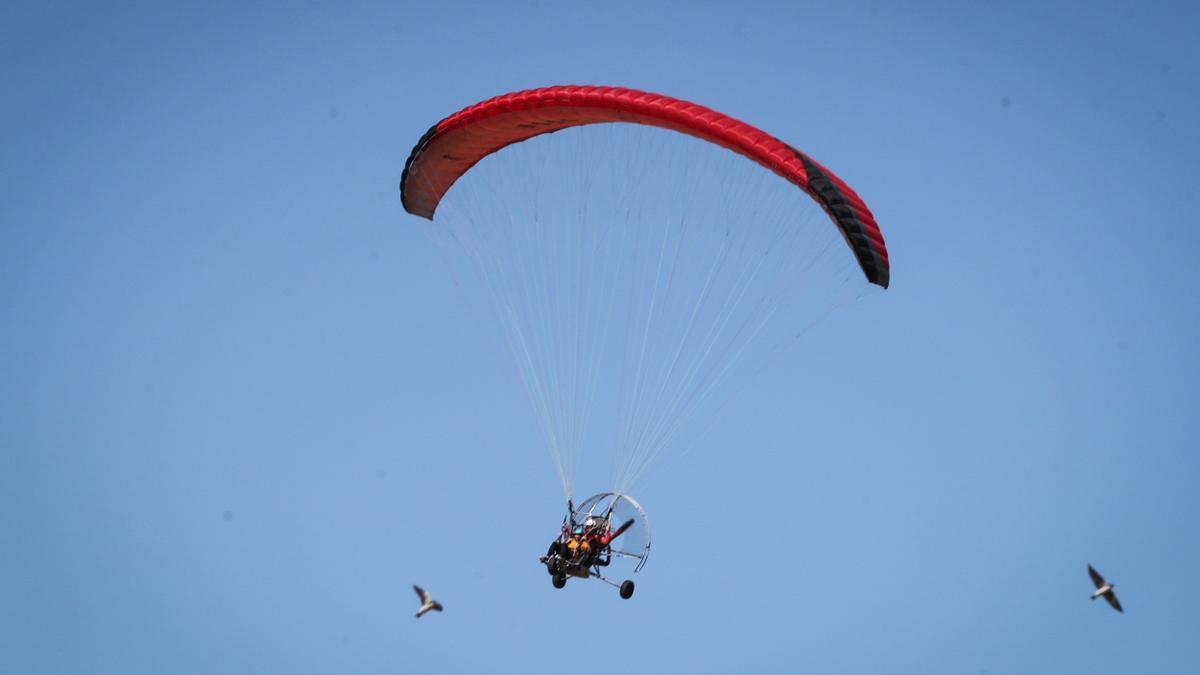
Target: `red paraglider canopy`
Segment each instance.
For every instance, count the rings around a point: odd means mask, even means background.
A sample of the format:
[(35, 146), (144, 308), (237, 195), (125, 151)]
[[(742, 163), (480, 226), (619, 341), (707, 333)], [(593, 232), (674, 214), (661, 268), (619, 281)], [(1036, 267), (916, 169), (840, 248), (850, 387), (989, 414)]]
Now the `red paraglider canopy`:
[(823, 207), (846, 238), (869, 282), (887, 288), (890, 268), (884, 239), (868, 207), (846, 183), (810, 157), (755, 127), (705, 107), (670, 97), (626, 88), (591, 86), (555, 86), (500, 95), (463, 109), (430, 128), (413, 149), (405, 165), (400, 187), (403, 206), (412, 214), (431, 219), (441, 199), (458, 178), (486, 156), (509, 145), (569, 127), (599, 123), (624, 122), (642, 124), (681, 132), (732, 150), (762, 165), (803, 189)]

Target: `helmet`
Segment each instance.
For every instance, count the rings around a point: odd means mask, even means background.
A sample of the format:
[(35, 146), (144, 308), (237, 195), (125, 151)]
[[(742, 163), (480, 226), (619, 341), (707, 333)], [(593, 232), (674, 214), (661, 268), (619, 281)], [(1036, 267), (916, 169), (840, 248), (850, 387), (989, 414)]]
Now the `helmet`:
[(584, 523), (585, 527), (590, 528), (594, 527), (595, 523), (594, 519), (589, 517)]

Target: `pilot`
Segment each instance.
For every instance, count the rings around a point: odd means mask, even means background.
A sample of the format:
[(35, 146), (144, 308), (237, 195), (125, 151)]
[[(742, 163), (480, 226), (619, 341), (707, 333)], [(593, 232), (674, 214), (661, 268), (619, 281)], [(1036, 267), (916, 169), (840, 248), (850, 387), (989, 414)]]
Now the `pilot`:
[(601, 547), (607, 544), (607, 532), (606, 521), (599, 519), (595, 519), (589, 518), (585, 523), (585, 528), (586, 536), (593, 547)]
[(584, 529), (581, 525), (573, 528), (570, 536), (566, 542), (566, 548), (571, 559), (576, 558), (590, 549), (590, 545), (587, 541), (584, 535)]

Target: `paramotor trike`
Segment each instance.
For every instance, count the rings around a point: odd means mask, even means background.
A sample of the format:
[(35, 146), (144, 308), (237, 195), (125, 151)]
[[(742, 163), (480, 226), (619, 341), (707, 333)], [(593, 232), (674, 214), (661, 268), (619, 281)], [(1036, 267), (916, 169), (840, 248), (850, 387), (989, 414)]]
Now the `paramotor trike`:
[(561, 532), (540, 560), (546, 567), (556, 588), (564, 587), (568, 577), (588, 578), (593, 577), (619, 589), (622, 598), (629, 599), (634, 591), (634, 582), (628, 579), (618, 583), (610, 580), (603, 573), (613, 562), (624, 562), (633, 565), (633, 572), (639, 572), (647, 561), (650, 547), (649, 522), (640, 504), (628, 495), (612, 492), (605, 492), (591, 496), (576, 507), (569, 501)]

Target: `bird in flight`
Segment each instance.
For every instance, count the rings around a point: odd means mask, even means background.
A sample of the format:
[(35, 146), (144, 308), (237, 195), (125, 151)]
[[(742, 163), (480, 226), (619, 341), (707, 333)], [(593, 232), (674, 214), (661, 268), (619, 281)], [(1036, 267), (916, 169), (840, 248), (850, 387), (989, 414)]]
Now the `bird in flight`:
[(433, 600), (429, 594), (425, 590), (418, 586), (414, 585), (413, 588), (422, 603), (415, 616), (419, 618), (430, 610), (442, 612), (443, 608), (439, 602)]
[(1092, 594), (1091, 598), (1093, 601), (1099, 597), (1103, 597), (1117, 612), (1124, 612), (1113, 590), (1114, 585), (1105, 581), (1105, 580), (1089, 563), (1088, 568), (1089, 574), (1097, 590)]

